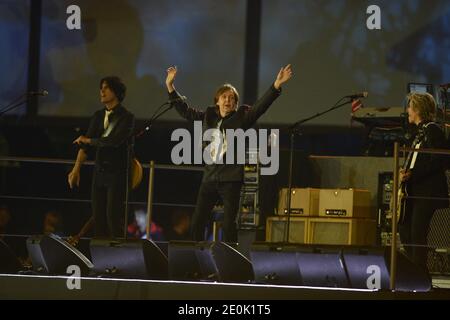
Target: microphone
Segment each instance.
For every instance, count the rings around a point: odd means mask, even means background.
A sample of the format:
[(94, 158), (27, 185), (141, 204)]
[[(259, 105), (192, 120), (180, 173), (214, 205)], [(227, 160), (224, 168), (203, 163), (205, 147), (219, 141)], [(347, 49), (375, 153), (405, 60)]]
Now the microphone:
[(36, 91), (38, 92), (31, 91), (27, 93), (30, 96), (46, 96), (48, 95), (48, 91), (47, 90), (44, 90), (40, 91)]
[(356, 99), (359, 98), (366, 98), (368, 96), (368, 92), (366, 91), (363, 92), (351, 95), (348, 95), (344, 97), (346, 98)]
[(178, 97), (173, 99), (169, 99), (168, 103), (169, 102), (171, 104), (177, 102), (184, 102), (188, 99), (187, 98), (186, 96), (180, 96)]

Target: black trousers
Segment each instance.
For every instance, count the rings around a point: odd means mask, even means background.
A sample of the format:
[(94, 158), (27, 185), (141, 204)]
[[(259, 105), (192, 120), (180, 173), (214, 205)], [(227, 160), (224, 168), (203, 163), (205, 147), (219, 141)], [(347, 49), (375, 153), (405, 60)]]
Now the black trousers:
[(444, 206), (445, 204), (439, 202), (422, 199), (408, 199), (406, 205), (406, 212), (404, 224), (399, 225), (399, 231), (402, 243), (405, 247), (407, 253), (409, 257), (416, 265), (420, 266), (423, 270), (427, 270), (427, 255), (428, 251), (427, 244), (427, 237), (431, 220), (435, 210)]
[(237, 224), (236, 220), (239, 208), (240, 193), (242, 182), (202, 182), (198, 195), (196, 207), (192, 220), (191, 231), (191, 236), (194, 241), (203, 241), (205, 237), (205, 228), (211, 217), (211, 213), (214, 206), (221, 197), (224, 205), (223, 238), (223, 242), (237, 242)]
[(116, 238), (123, 237), (124, 227), (125, 198), (126, 192), (125, 175), (123, 174), (98, 172), (96, 171), (94, 175), (91, 194), (92, 208), (95, 224), (95, 236), (97, 237)]

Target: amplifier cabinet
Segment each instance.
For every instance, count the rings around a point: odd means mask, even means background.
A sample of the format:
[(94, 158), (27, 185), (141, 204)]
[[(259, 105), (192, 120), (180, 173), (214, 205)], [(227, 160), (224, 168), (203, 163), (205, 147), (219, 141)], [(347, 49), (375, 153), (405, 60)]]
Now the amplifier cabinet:
[[(317, 216), (319, 212), (319, 189), (309, 188), (291, 188), (291, 215)], [(287, 199), (289, 188), (284, 188), (279, 191), (278, 214), (280, 215), (287, 214), (288, 207), (288, 203)]]
[(371, 209), (371, 196), (369, 190), (345, 189), (320, 189), (319, 202), (319, 216), (334, 217), (361, 218), (374, 218), (374, 213)]
[(376, 221), (371, 219), (339, 218), (327, 218), (309, 218), (308, 223), (308, 236), (307, 243), (314, 244), (345, 245), (375, 245), (376, 235)]
[[(266, 223), (266, 242), (286, 242), (287, 222), (287, 216), (273, 216), (267, 218)], [(308, 229), (308, 218), (304, 217), (294, 216), (290, 216), (289, 239), (289, 243), (298, 243), (302, 244), (307, 243)]]

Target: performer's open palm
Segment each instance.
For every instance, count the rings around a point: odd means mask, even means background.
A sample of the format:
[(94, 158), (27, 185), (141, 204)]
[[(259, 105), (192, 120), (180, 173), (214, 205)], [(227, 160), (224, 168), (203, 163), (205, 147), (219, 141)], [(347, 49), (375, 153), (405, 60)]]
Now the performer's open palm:
[(172, 66), (167, 69), (166, 85), (173, 85), (174, 81), (176, 77), (177, 72), (177, 68), (176, 66)]
[(275, 81), (275, 88), (279, 89), (279, 88), (282, 84), (286, 82), (292, 77), (293, 74), (290, 63), (288, 65), (280, 69), (280, 70)]

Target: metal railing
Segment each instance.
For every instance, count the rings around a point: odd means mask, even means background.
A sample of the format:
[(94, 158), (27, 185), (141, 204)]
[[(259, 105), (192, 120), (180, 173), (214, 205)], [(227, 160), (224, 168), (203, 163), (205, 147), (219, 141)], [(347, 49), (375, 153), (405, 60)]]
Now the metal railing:
[[(154, 183), (155, 171), (156, 169), (163, 170), (186, 171), (203, 171), (203, 167), (182, 165), (170, 165), (156, 164), (152, 160), (148, 164), (144, 163), (142, 165), (143, 169), (149, 169), (148, 190), (146, 202), (128, 202), (128, 204), (147, 205), (146, 234), (147, 239), (151, 239), (150, 228), (152, 222), (153, 210), (153, 205), (170, 206), (195, 207), (195, 205), (168, 203), (154, 203)], [(5, 166), (5, 162), (37, 163), (44, 164), (68, 164), (73, 165), (76, 160), (69, 160), (48, 158), (28, 157), (18, 157), (0, 156), (0, 166)], [(81, 202), (88, 203), (92, 200), (84, 199), (58, 198), (44, 197), (16, 196), (8, 196), (0, 195), (0, 199), (25, 199), (29, 200), (52, 201)], [(85, 161), (83, 165), (93, 166), (96, 163), (93, 161)], [(62, 179), (66, 179), (65, 175)], [(124, 230), (126, 233), (126, 225)]]

